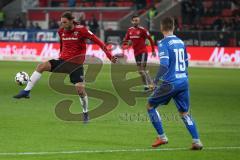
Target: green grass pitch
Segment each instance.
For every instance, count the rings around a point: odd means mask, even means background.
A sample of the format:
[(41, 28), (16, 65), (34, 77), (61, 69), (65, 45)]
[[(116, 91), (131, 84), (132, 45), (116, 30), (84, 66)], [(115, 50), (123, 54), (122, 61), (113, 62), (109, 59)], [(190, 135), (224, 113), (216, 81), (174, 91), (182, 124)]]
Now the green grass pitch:
[[(35, 69), (36, 63), (22, 62), (0, 62), (0, 159), (7, 160), (51, 160), (55, 159), (68, 160), (85, 159), (90, 160), (95, 159), (101, 160), (119, 159), (124, 160), (133, 159), (169, 159), (200, 160), (204, 159), (215, 160), (227, 160), (240, 158), (240, 83), (240, 69), (225, 69), (189, 68), (191, 99), (191, 111), (197, 123), (201, 138), (205, 148), (201, 151), (190, 151), (191, 138), (178, 116), (177, 111), (173, 103), (165, 107), (160, 108), (163, 118), (163, 123), (165, 131), (169, 139), (169, 144), (160, 147), (159, 150), (151, 150), (151, 143), (155, 140), (156, 134), (151, 124), (147, 120), (147, 116), (145, 106), (146, 102), (146, 98), (138, 98), (135, 106), (131, 107), (126, 104), (116, 93), (110, 81), (110, 66), (105, 64), (95, 83), (87, 84), (88, 87), (98, 88), (111, 93), (115, 95), (119, 100), (118, 107), (111, 112), (96, 119), (92, 120), (89, 124), (85, 125), (80, 122), (68, 122), (58, 119), (55, 114), (55, 105), (62, 99), (72, 99), (74, 101), (71, 111), (75, 113), (81, 112), (81, 108), (77, 96), (66, 95), (57, 93), (50, 88), (48, 84), (49, 74), (45, 73), (42, 78), (31, 93), (31, 99), (16, 100), (11, 97), (22, 88), (14, 84), (14, 76), (19, 71), (25, 71), (30, 74)], [(89, 101), (90, 109), (102, 102), (90, 97)]]

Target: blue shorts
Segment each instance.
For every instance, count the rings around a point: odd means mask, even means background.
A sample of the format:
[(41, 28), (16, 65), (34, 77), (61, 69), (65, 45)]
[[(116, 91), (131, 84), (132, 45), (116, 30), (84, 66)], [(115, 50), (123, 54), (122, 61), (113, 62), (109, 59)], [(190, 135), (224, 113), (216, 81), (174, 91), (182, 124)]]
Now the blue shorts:
[(179, 112), (188, 112), (189, 108), (189, 93), (188, 80), (184, 80), (186, 81), (174, 82), (169, 83), (167, 82), (163, 82), (160, 86), (155, 89), (153, 93), (149, 96), (148, 101), (148, 102), (151, 106), (156, 108), (157, 107), (160, 105), (166, 105), (171, 101), (169, 100), (173, 99)]

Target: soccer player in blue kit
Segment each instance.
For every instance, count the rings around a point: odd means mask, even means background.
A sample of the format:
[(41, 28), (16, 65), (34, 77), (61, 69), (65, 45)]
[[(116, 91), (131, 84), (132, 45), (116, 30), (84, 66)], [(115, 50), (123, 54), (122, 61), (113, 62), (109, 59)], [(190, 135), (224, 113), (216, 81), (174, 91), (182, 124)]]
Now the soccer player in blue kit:
[[(161, 118), (156, 108), (160, 105), (167, 105), (171, 99), (173, 99), (183, 121), (187, 129), (192, 137), (192, 143), (191, 150), (202, 150), (203, 146), (199, 138), (198, 132), (194, 121), (189, 113), (189, 93), (188, 70), (187, 72), (188, 64), (188, 58), (184, 42), (173, 34), (174, 28), (174, 20), (170, 17), (165, 17), (161, 22), (160, 28), (164, 36), (162, 40), (158, 42), (158, 47), (159, 51), (158, 55), (160, 59), (160, 66), (154, 81), (155, 87), (156, 87), (154, 91), (148, 99), (147, 109), (151, 121), (153, 125), (157, 132), (158, 136), (156, 140), (152, 145), (152, 147), (157, 147), (164, 144), (168, 144), (168, 139), (163, 129), (162, 125)], [(160, 78), (162, 82), (159, 86), (158, 84)]]

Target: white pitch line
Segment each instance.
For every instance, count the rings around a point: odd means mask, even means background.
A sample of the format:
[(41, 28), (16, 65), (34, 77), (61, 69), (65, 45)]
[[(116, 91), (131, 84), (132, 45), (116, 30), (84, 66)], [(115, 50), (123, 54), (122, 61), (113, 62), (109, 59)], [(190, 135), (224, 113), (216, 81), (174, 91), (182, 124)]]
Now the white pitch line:
[[(62, 154), (71, 154), (88, 153), (109, 153), (126, 152), (145, 152), (162, 151), (170, 151), (185, 150), (189, 150), (189, 148), (158, 148), (154, 149), (148, 148), (143, 148), (141, 149), (115, 149), (97, 150), (85, 150), (67, 151), (52, 151), (46, 152), (48, 151), (42, 152), (6, 152), (0, 152), (0, 156), (9, 156), (26, 155), (45, 155)], [(204, 147), (203, 151), (204, 150), (224, 150), (222, 149), (229, 150), (240, 149), (240, 147), (234, 147), (228, 146), (230, 147)]]

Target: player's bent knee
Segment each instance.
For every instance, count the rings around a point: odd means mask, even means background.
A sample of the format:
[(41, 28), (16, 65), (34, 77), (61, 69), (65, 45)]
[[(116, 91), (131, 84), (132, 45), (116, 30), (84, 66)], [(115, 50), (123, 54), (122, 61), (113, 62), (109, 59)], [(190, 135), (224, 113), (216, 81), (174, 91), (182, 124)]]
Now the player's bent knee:
[(140, 70), (137, 72), (141, 75), (144, 75), (144, 70)]
[(36, 70), (40, 73), (44, 72), (45, 71), (49, 71), (51, 67), (50, 63), (49, 65), (48, 62), (44, 62), (46, 63), (42, 63), (38, 65)]
[(76, 83), (75, 86), (77, 91), (80, 96), (85, 96), (86, 95), (85, 91), (85, 87), (84, 84), (80, 83)]
[(189, 114), (187, 113), (189, 112), (179, 112), (180, 116), (183, 117)]
[(151, 110), (153, 108), (148, 102), (146, 106), (147, 110)]

